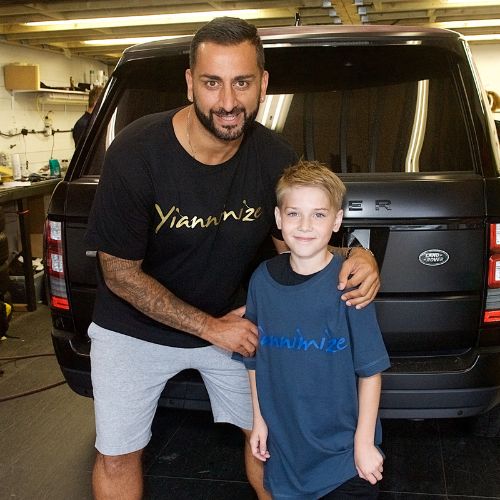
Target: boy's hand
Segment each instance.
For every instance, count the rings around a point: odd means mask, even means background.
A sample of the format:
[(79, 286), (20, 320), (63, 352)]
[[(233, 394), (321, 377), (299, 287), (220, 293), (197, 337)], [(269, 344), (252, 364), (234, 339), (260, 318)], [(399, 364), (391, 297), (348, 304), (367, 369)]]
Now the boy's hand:
[(380, 287), (380, 279), (377, 262), (370, 252), (362, 248), (353, 248), (348, 259), (345, 260), (340, 271), (338, 289), (342, 290), (355, 287), (354, 289), (342, 295), (342, 300), (346, 301), (348, 306), (355, 306), (357, 310), (362, 308), (369, 304), (375, 297)]
[(355, 463), (359, 477), (368, 481), (372, 484), (375, 484), (382, 479), (383, 465), (383, 457), (379, 450), (372, 444), (364, 445), (360, 445), (355, 443), (354, 452)]
[(263, 462), (267, 461), (270, 455), (267, 449), (267, 445), (268, 429), (266, 424), (264, 420), (262, 418), (254, 420), (253, 427), (250, 438), (250, 444), (252, 453), (254, 457)]

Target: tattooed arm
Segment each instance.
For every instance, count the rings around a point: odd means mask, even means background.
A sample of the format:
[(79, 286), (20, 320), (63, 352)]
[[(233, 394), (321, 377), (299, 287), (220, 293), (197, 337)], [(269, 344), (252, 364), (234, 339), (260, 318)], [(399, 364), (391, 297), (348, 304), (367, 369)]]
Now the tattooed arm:
[(109, 289), (118, 296), (129, 303), (144, 314), (159, 322), (204, 339), (213, 344), (225, 349), (247, 356), (254, 354), (257, 343), (257, 329), (251, 322), (243, 318), (244, 307), (234, 310), (222, 317), (216, 318), (188, 304), (177, 297), (152, 277), (142, 271), (141, 265), (143, 260), (129, 260), (118, 258), (103, 252), (98, 252), (99, 259), (105, 282)]

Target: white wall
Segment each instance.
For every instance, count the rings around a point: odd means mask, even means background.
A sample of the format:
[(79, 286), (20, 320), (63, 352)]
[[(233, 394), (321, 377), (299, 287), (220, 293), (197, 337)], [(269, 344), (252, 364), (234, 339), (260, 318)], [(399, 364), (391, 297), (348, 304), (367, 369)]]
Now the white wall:
[[(0, 59), (2, 68), (0, 72), (0, 133), (7, 134), (14, 129), (43, 130), (44, 126), (43, 117), (50, 112), (53, 129), (70, 130), (86, 109), (86, 105), (41, 104), (36, 93), (13, 94), (4, 87), (3, 65), (17, 62), (21, 63), (38, 64), (40, 71), (40, 80), (48, 86), (59, 87), (69, 87), (70, 76), (72, 75), (75, 85), (79, 82), (89, 82), (89, 73), (92, 69), (97, 76), (97, 70), (103, 70), (106, 75), (108, 71), (107, 66), (94, 60), (74, 57), (70, 58), (54, 52), (14, 46), (0, 42)], [(10, 153), (19, 153), (23, 167), (29, 161), (29, 172), (38, 172), (40, 168), (46, 166), (51, 157), (59, 160), (70, 159), (74, 151), (74, 143), (70, 132), (63, 132), (46, 137), (42, 134), (29, 134), (25, 136), (8, 137), (0, 136), (0, 151), (5, 153), (10, 157)]]
[[(500, 95), (500, 44), (489, 44), (481, 45), (471, 44), (470, 46), (474, 61), (480, 74), (481, 81), (486, 90), (491, 90)], [(494, 114), (496, 120), (500, 120), (500, 111)]]

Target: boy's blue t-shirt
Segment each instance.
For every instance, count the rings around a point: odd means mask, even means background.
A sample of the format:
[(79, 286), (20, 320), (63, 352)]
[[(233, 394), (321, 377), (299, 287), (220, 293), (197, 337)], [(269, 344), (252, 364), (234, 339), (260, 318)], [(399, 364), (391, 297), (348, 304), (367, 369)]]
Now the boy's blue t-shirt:
[[(269, 430), (268, 446), (271, 457), (266, 463), (264, 484), (275, 498), (316, 499), (326, 494), (357, 474), (354, 462), (354, 437), (358, 416), (357, 377), (367, 377), (387, 369), (390, 365), (372, 304), (360, 310), (345, 305), (336, 287), (342, 259), (335, 256), (327, 267), (303, 283), (292, 286), (281, 285), (271, 277), (265, 263), (261, 264), (250, 281), (247, 303), (246, 317), (258, 325), (259, 333), (259, 344), (255, 358), (243, 358), (248, 369), (255, 369), (260, 408)], [(381, 443), (381, 428), (378, 420), (375, 443)]]

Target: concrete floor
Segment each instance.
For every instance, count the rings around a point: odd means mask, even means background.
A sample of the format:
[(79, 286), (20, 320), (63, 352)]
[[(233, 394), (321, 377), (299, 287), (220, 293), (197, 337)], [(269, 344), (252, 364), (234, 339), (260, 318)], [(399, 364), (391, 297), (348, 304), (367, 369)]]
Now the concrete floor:
[[(92, 401), (75, 394), (64, 384), (51, 389), (0, 403), (0, 499), (15, 499), (80, 500), (91, 499), (91, 470), (94, 457), (94, 422)], [(383, 424), (384, 436), (383, 448), (387, 456), (380, 498), (384, 500), (465, 499), (500, 499), (500, 439), (475, 438), (465, 420), (431, 420), (419, 422), (384, 420)], [(146, 499), (197, 500), (249, 500), (255, 498), (245, 478), (242, 453), (242, 438), (239, 431), (228, 425), (214, 425), (208, 413), (159, 410), (154, 422), (153, 438), (146, 451), (145, 462)], [(36, 312), (16, 315), (7, 334), (11, 336), (0, 343), (0, 358), (52, 352), (50, 337), (50, 318), (48, 308), (41, 305)], [(54, 356), (41, 356), (14, 362), (0, 361), (0, 399), (19, 393), (56, 383), (63, 380)]]

